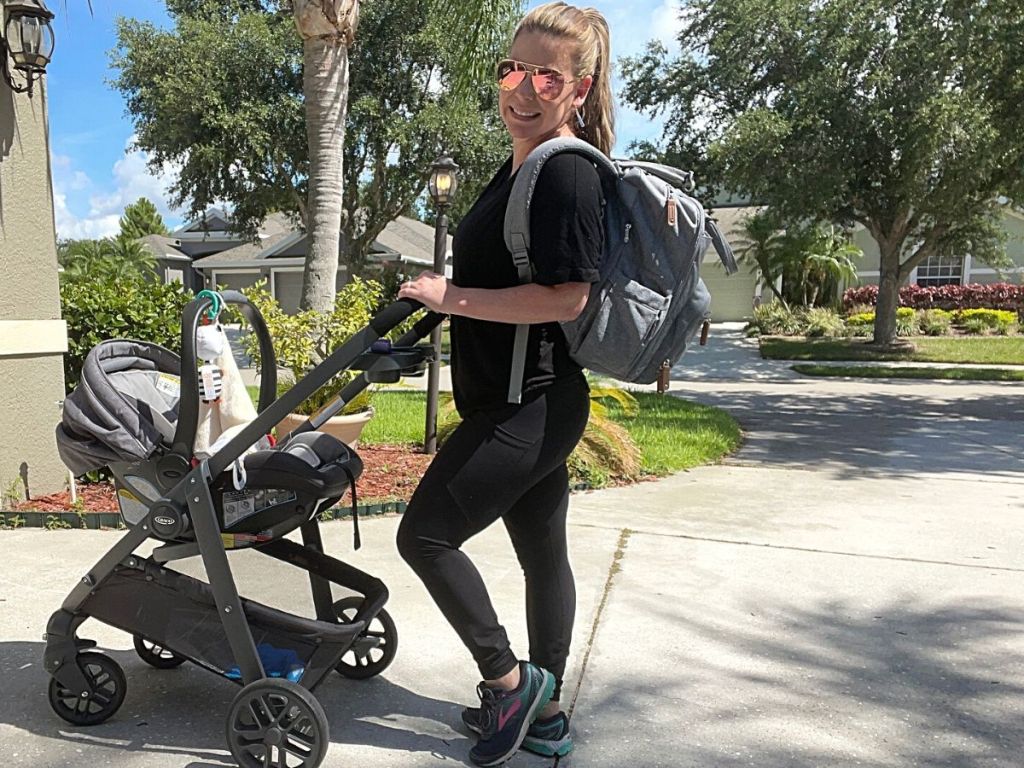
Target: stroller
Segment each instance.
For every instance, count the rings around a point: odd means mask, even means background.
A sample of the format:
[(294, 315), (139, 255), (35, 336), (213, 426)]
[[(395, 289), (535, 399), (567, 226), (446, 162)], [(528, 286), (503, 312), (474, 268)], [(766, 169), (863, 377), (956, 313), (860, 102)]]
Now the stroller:
[[(364, 467), (358, 455), (344, 443), (316, 430), (368, 385), (420, 374), (433, 358), (431, 345), (417, 345), (444, 317), (429, 312), (393, 345), (383, 337), (422, 306), (406, 299), (391, 304), (277, 400), (276, 361), (264, 318), (240, 292), (223, 292), (223, 301), (237, 306), (259, 339), (262, 363), (258, 416), (207, 460), (193, 458), (200, 394), (196, 348), (196, 328), (213, 299), (200, 297), (186, 306), (182, 327), (182, 356), (145, 342), (117, 340), (97, 344), (86, 359), (80, 384), (68, 398), (57, 434), (61, 457), (76, 474), (106, 466), (112, 474), (127, 532), (82, 578), (48, 622), (44, 660), (51, 708), (64, 720), (79, 726), (99, 724), (115, 714), (125, 698), (126, 678), (119, 665), (76, 632), (89, 617), (132, 634), (141, 659), (163, 670), (189, 661), (242, 685), (227, 714), (229, 750), (240, 765), (314, 768), (322, 762), (329, 744), (327, 715), (311, 692), (333, 668), (348, 678), (366, 678), (381, 672), (393, 659), (397, 641), (394, 623), (383, 609), (389, 594), (383, 581), (323, 553), (318, 514), (335, 505), (350, 486), (355, 514), (355, 481)], [(239, 597), (226, 550), (250, 548), (309, 572), (316, 619), (300, 617)], [(340, 372), (347, 369), (363, 371), (331, 403), (268, 450), (250, 450), (287, 415)], [(200, 555), (209, 584), (167, 567), (169, 562)], [(231, 467), (244, 455), (245, 487), (237, 491)], [(334, 603), (331, 583), (359, 593)], [(160, 543), (148, 558), (134, 553), (150, 537)], [(302, 545), (283, 537), (299, 528)]]

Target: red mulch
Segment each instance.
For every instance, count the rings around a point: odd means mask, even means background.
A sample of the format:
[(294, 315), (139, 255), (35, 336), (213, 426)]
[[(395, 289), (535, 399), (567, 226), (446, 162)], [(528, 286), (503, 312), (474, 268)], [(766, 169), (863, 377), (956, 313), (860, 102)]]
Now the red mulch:
[[(356, 484), (360, 503), (387, 500), (408, 500), (433, 457), (423, 454), (416, 447), (392, 445), (378, 445), (373, 447), (361, 446), (358, 451), (364, 463), (364, 472)], [(84, 512), (117, 512), (118, 508), (113, 485), (106, 483), (77, 485), (78, 498)], [(53, 512), (70, 511), (72, 507), (69, 491), (42, 496), (15, 505), (14, 511), (30, 511)]]

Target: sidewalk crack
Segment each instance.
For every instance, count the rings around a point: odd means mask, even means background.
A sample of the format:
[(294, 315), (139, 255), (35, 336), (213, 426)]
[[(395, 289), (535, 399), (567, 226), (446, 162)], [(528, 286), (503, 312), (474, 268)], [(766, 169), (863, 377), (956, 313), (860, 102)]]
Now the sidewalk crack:
[[(627, 545), (634, 532), (632, 529), (625, 528), (621, 529), (616, 549), (613, 555), (600, 602), (594, 618), (590, 634), (588, 638), (576, 685), (567, 712), (567, 717), (571, 720), (582, 686), (589, 661), (596, 639), (597, 632), (614, 583), (615, 577), (621, 569), (620, 563), (624, 556)], [(561, 758), (557, 757), (553, 766), (557, 766), (561, 763)]]

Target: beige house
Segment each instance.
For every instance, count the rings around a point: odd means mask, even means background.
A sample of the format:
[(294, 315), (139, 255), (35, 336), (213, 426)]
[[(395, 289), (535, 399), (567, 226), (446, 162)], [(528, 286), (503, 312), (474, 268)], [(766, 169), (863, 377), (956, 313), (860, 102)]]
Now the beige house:
[(64, 397), (63, 354), (67, 349), (67, 329), (61, 317), (48, 136), (45, 78), (35, 83), (32, 95), (14, 92), (0, 78), (0, 436), (0, 495), (23, 499), (64, 489), (69, 474), (57, 455), (54, 429), (60, 418), (60, 404)]
[[(910, 275), (909, 283), (925, 286), (952, 284), (987, 284), (999, 282), (1024, 284), (1024, 212), (1009, 205), (1003, 209), (1003, 227), (1007, 235), (1006, 252), (1013, 265), (1001, 271), (973, 260), (970, 253), (950, 258), (933, 257), (922, 264)], [(750, 317), (754, 303), (770, 300), (770, 293), (763, 285), (749, 263), (740, 262), (740, 272), (728, 277), (710, 248), (704, 260), (701, 274), (711, 293), (713, 321), (743, 320)], [(877, 284), (879, 280), (879, 250), (876, 242), (862, 226), (854, 230), (853, 242), (864, 254), (858, 263), (858, 284)], [(727, 240), (735, 246), (744, 239), (739, 231), (743, 219), (759, 211), (760, 207), (741, 204), (725, 204), (714, 207), (713, 215)]]
[[(909, 278), (909, 283), (924, 286), (982, 284), (1005, 282), (1017, 284), (1024, 284), (1024, 212), (1007, 204), (1003, 209), (1003, 228), (1007, 236), (1006, 252), (1013, 264), (1010, 268), (1000, 271), (974, 260), (970, 253), (949, 257), (932, 257), (917, 267)], [(858, 227), (854, 234), (854, 243), (865, 253), (858, 266), (858, 276), (860, 284), (877, 284), (879, 280), (879, 250), (875, 241), (865, 229)]]

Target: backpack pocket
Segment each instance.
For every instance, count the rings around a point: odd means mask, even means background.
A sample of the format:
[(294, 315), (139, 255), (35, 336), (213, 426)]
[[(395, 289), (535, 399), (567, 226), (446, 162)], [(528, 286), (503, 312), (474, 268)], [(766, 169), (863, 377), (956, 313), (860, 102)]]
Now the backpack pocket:
[(594, 371), (630, 382), (637, 373), (634, 368), (642, 357), (650, 340), (656, 337), (666, 315), (671, 299), (619, 272), (609, 278), (601, 300), (586, 327), (573, 341), (570, 351), (577, 363)]

